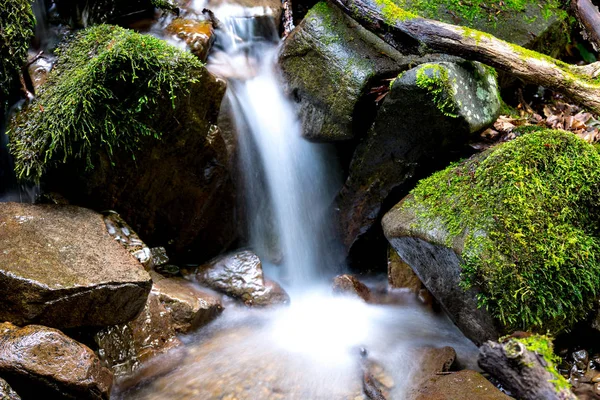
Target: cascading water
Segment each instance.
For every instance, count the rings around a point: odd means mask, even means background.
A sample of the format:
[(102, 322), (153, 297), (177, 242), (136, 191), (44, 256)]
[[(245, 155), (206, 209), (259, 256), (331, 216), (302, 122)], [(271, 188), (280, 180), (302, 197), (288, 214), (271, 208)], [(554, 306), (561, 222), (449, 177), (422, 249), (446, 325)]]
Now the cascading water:
[(328, 281), (320, 273), (338, 264), (338, 253), (331, 237), (328, 213), (337, 185), (330, 175), (325, 148), (301, 139), (299, 123), (289, 100), (284, 96), (275, 64), (278, 39), (269, 18), (247, 18), (258, 10), (227, 6), (214, 10), (221, 23), (216, 48), (209, 61), (209, 70), (228, 80), (227, 98), (235, 120), (244, 194), (250, 222), (252, 244), (263, 260), (273, 256), (273, 246), (281, 252), (281, 267), (269, 269), (269, 273), (284, 270), (281, 279), (292, 296), (291, 306), (263, 310), (229, 307), (220, 318), (199, 332), (186, 338), (187, 356), (178, 369), (136, 390), (125, 393), (124, 398), (141, 399), (231, 399), (258, 400), (267, 399), (308, 400), (363, 399), (358, 348), (368, 348), (370, 360), (380, 365), (387, 374), (391, 399), (404, 399), (412, 376), (418, 370), (420, 346), (452, 346), (467, 365), (477, 350), (447, 319), (434, 316), (423, 306), (409, 299), (400, 305), (369, 305), (358, 299), (331, 296)]

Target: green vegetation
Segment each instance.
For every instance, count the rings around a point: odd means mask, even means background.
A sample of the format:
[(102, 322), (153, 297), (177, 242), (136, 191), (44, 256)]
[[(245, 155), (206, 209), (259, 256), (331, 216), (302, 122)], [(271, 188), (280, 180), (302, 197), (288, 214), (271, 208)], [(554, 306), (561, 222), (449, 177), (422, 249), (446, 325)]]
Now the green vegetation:
[(404, 206), (416, 208), (417, 224), (431, 230), (442, 224), (449, 234), (446, 244), (451, 245), (457, 237), (464, 238), (462, 283), (465, 289), (475, 286), (480, 290), (478, 300), (480, 307), (484, 307), (509, 330), (559, 331), (584, 318), (592, 307), (600, 291), (600, 242), (598, 235), (600, 189), (600, 156), (595, 148), (572, 134), (562, 131), (532, 130), (527, 134), (493, 148), (462, 163), (453, 165), (420, 182)]
[(554, 354), (553, 347), (552, 338), (544, 335), (533, 335), (528, 337), (519, 339), (508, 336), (500, 339), (500, 343), (518, 342), (524, 345), (527, 350), (536, 353), (544, 359), (546, 364), (545, 369), (555, 378), (550, 381), (554, 384), (557, 391), (566, 390), (570, 389), (571, 386), (567, 380), (558, 372), (557, 367), (561, 361), (560, 357)]
[(418, 70), (416, 74), (416, 83), (418, 87), (427, 91), (437, 108), (446, 116), (454, 118), (458, 117), (457, 110), (452, 98), (453, 89), (449, 78), (447, 69), (438, 64), (423, 64)]
[(58, 50), (59, 61), (35, 102), (14, 121), (9, 131), (11, 150), (15, 158), (17, 175), (21, 178), (39, 180), (47, 167), (55, 163), (65, 162), (68, 158), (80, 158), (86, 161), (87, 168), (92, 167), (92, 157), (100, 151), (106, 151), (110, 156), (117, 147), (134, 153), (141, 138), (151, 136), (160, 139), (163, 127), (169, 122), (178, 105), (188, 101), (189, 86), (197, 82), (204, 70), (202, 65), (193, 54), (181, 51), (159, 39), (114, 26), (99, 25), (80, 32), (65, 46)]
[(6, 109), (11, 92), (14, 88), (20, 74), (20, 70), (26, 59), (30, 41), (33, 35), (33, 30), (35, 23), (35, 19), (32, 12), (30, 0), (0, 0), (0, 100), (0, 110)]

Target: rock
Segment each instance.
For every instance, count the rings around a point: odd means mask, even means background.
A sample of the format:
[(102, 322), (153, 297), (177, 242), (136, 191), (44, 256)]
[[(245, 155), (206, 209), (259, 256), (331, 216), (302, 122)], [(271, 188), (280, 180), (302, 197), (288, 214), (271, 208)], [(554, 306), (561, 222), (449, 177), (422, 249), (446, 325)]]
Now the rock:
[(142, 241), (134, 230), (122, 219), (118, 213), (110, 211), (105, 213), (104, 220), (106, 226), (107, 232), (144, 266), (147, 271), (154, 266), (154, 259), (151, 249)]
[(289, 295), (275, 282), (264, 279), (261, 261), (255, 254), (250, 251), (246, 250), (219, 257), (199, 267), (194, 276), (198, 282), (218, 291), (240, 300), (250, 306), (265, 306), (277, 304), (285, 304), (289, 302)]
[(186, 333), (199, 328), (207, 324), (217, 317), (223, 311), (223, 307), (220, 297), (205, 290), (200, 289), (192, 283), (181, 278), (165, 278), (155, 273), (151, 274), (154, 283), (153, 290), (171, 317), (175, 331), (182, 333)]
[(10, 386), (4, 379), (0, 378), (0, 400), (21, 400), (21, 398)]
[(402, 74), (392, 83), (390, 92), (384, 99), (373, 126), (355, 151), (350, 165), (349, 176), (338, 197), (340, 231), (346, 248), (351, 250), (361, 235), (365, 235), (380, 218), (382, 203), (395, 190), (400, 190), (412, 179), (430, 168), (447, 160), (449, 152), (460, 149), (472, 135), (492, 124), (500, 112), (500, 98), (494, 71), (480, 64), (465, 61), (458, 63), (445, 62), (421, 65)]
[[(600, 216), (587, 205), (596, 203), (596, 185), (600, 183), (600, 174), (588, 173), (600, 165), (600, 157), (593, 147), (574, 135), (563, 131), (535, 130), (512, 141), (499, 145), (460, 164), (449, 167), (424, 180), (403, 200), (384, 216), (382, 223), (385, 235), (401, 257), (407, 262), (465, 335), (477, 343), (520, 329), (559, 332), (586, 317), (600, 288), (600, 264), (586, 255), (600, 247), (600, 243), (592, 228)], [(547, 303), (547, 298), (553, 298), (557, 302)], [(516, 303), (514, 293), (519, 293)]]
[(36, 323), (59, 328), (86, 326), (102, 326), (126, 322), (135, 317), (143, 307), (151, 285), (150, 277), (136, 260), (123, 249), (107, 232), (101, 215), (89, 210), (73, 206), (36, 205), (13, 203), (0, 203), (0, 287), (2, 291), (0, 298), (0, 320), (22, 325)]
[(112, 382), (112, 375), (109, 370), (101, 366), (100, 362), (92, 350), (68, 337), (58, 330), (36, 325), (30, 325), (20, 328), (9, 323), (2, 323), (0, 327), (0, 374), (23, 398), (40, 398), (39, 394), (44, 394), (43, 398), (52, 399), (109, 399)]
[(373, 34), (364, 29), (355, 21), (346, 16), (335, 6), (321, 1), (311, 9), (303, 20), (285, 40), (279, 58), (279, 64), (287, 85), (287, 89), (298, 104), (298, 112), (302, 124), (304, 137), (316, 141), (337, 141), (355, 138), (367, 130), (376, 112), (375, 102), (371, 99), (366, 102), (365, 97), (375, 82), (385, 77), (396, 75), (414, 61), (416, 57), (404, 57)]
[(359, 297), (366, 302), (371, 302), (371, 295), (370, 291), (367, 286), (362, 283), (354, 276), (348, 274), (344, 274), (335, 277), (333, 281), (333, 292), (337, 294), (341, 294)]
[(422, 288), (422, 284), (418, 277), (408, 264), (403, 261), (395, 250), (390, 246), (388, 249), (388, 282), (390, 288), (400, 288), (409, 290), (411, 292), (418, 294)]
[[(157, 292), (153, 291), (149, 296), (144, 308), (137, 317), (128, 323), (107, 327), (97, 333), (94, 338), (99, 348), (98, 352), (103, 363), (112, 369), (115, 376), (116, 383), (120, 386), (127, 385), (128, 380), (132, 379), (132, 375), (152, 359), (168, 352), (182, 344), (176, 335), (175, 329), (169, 313), (161, 303)], [(175, 367), (176, 362), (169, 362), (153, 372), (159, 375), (166, 372)]]
[[(13, 152), (17, 174), (24, 180), (41, 180), (47, 190), (63, 194), (71, 203), (99, 210), (116, 210), (151, 247), (164, 246), (173, 258), (208, 259), (222, 252), (236, 237), (234, 188), (227, 164), (227, 149), (216, 125), (219, 108), (225, 89), (225, 82), (212, 76), (196, 57), (149, 35), (143, 35), (114, 26), (100, 25), (79, 32), (62, 50), (55, 66), (35, 101), (12, 121), (8, 132)], [(124, 69), (123, 65), (135, 66)]]
[(464, 370), (448, 374), (436, 376), (424, 384), (416, 396), (415, 400), (508, 400), (512, 398), (504, 394), (477, 372), (470, 370)]
[(170, 260), (164, 247), (156, 247), (151, 249), (150, 250), (151, 257), (152, 259), (152, 263), (153, 267), (158, 267), (163, 266), (168, 264)]
[(181, 18), (176, 18), (167, 26), (166, 31), (185, 43), (190, 51), (199, 58), (203, 62), (207, 61), (208, 53), (215, 39), (213, 25), (211, 21), (203, 21)]

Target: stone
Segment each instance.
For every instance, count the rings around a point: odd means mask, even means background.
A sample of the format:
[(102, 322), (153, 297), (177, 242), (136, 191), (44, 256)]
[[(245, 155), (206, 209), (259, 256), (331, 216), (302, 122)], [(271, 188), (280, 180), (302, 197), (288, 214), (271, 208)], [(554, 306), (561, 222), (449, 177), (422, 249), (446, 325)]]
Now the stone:
[(186, 44), (187, 48), (203, 62), (207, 60), (208, 54), (215, 39), (213, 25), (211, 21), (204, 21), (182, 18), (176, 18), (167, 26), (166, 31), (177, 39), (182, 41)]
[(153, 281), (153, 291), (158, 297), (160, 301), (170, 315), (175, 331), (181, 333), (187, 333), (197, 329), (209, 323), (222, 313), (223, 307), (220, 297), (206, 290), (202, 290), (196, 285), (182, 278), (167, 278), (155, 273), (151, 273)]
[(87, 326), (102, 326), (123, 323), (135, 317), (144, 306), (151, 284), (150, 277), (140, 264), (107, 233), (102, 215), (87, 209), (71, 206), (37, 205), (13, 203), (0, 203), (0, 286), (2, 293), (0, 300), (0, 320), (22, 325), (34, 323), (60, 328)]
[(360, 298), (366, 302), (371, 302), (371, 294), (369, 288), (361, 282), (354, 276), (348, 274), (344, 274), (335, 277), (333, 281), (333, 292), (337, 294), (349, 295)]
[(58, 330), (37, 325), (28, 325), (21, 328), (9, 323), (2, 323), (0, 327), (0, 374), (23, 398), (39, 398), (39, 394), (44, 394), (43, 398), (52, 399), (84, 399), (97, 400), (109, 398), (113, 378), (111, 372), (101, 365), (100, 361), (92, 350), (68, 337)]
[(405, 289), (418, 295), (423, 286), (418, 277), (409, 265), (401, 259), (397, 252), (390, 245), (388, 248), (388, 283), (390, 288), (397, 289)]
[(437, 164), (447, 162), (449, 153), (461, 148), (473, 135), (494, 123), (500, 111), (500, 100), (497, 82), (494, 71), (478, 63), (465, 61), (458, 63), (445, 62), (424, 64), (403, 73), (391, 84), (391, 90), (384, 100), (373, 125), (364, 139), (357, 147), (351, 161), (348, 178), (338, 197), (340, 231), (347, 250), (352, 249), (361, 236), (366, 235), (381, 218), (382, 204), (393, 191), (401, 190), (415, 178)]
[(441, 374), (449, 371), (456, 358), (456, 353), (454, 349), (448, 346), (440, 348), (428, 347), (422, 347), (415, 350), (416, 354), (415, 357), (420, 360), (418, 371), (411, 379), (410, 387), (412, 391), (408, 397), (413, 398), (418, 397), (418, 392), (427, 382)]
[(206, 264), (199, 266), (193, 277), (197, 282), (241, 301), (250, 306), (265, 306), (279, 304), (285, 304), (289, 303), (289, 297), (280, 285), (275, 282), (266, 280), (263, 275), (262, 264), (258, 256), (248, 250), (244, 250), (219, 257)]
[(4, 379), (0, 378), (0, 400), (21, 400), (21, 398), (10, 386)]
[[(157, 293), (153, 291), (149, 296), (144, 308), (135, 319), (124, 324), (116, 325), (105, 328), (97, 333), (94, 338), (99, 348), (98, 353), (103, 363), (112, 369), (115, 377), (115, 381), (118, 386), (127, 385), (128, 380), (135, 379), (134, 374), (143, 368), (148, 362), (157, 357), (165, 354), (182, 345), (181, 341), (177, 338), (175, 329), (168, 312), (162, 304)], [(153, 372), (157, 374), (164, 373), (175, 367), (176, 362), (169, 362)]]
[(509, 400), (513, 398), (506, 395), (499, 390), (479, 373), (471, 370), (460, 371), (434, 377), (423, 385), (414, 400)]
[(146, 270), (148, 270), (154, 266), (154, 259), (151, 249), (142, 241), (134, 230), (122, 219), (118, 213), (110, 211), (105, 213), (104, 220), (106, 226), (107, 232), (143, 265)]

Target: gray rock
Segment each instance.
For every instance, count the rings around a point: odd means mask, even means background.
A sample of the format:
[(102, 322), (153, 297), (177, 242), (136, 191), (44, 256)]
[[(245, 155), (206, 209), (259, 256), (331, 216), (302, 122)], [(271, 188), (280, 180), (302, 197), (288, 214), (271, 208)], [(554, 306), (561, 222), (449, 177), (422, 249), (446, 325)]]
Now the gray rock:
[(0, 374), (25, 398), (37, 398), (52, 399), (83, 399), (97, 400), (109, 398), (112, 381), (112, 373), (106, 368), (102, 367), (100, 361), (92, 350), (68, 337), (58, 330), (37, 325), (29, 325), (21, 328), (9, 323), (2, 323), (0, 327)]
[(126, 322), (135, 317), (144, 306), (151, 284), (150, 277), (136, 260), (107, 233), (102, 215), (86, 209), (72, 206), (35, 205), (12, 203), (0, 203), (0, 291), (0, 320), (21, 325), (35, 323), (61, 328), (84, 326), (102, 326)]
[(21, 398), (10, 386), (5, 380), (0, 378), (0, 400), (21, 400)]
[(438, 158), (451, 150), (459, 148), (475, 133), (482, 130), (493, 123), (499, 114), (500, 102), (498, 87), (493, 71), (478, 63), (464, 61), (460, 63), (445, 62), (421, 65), (402, 74), (395, 80), (379, 111), (374, 124), (353, 155), (348, 178), (338, 197), (338, 204), (340, 211), (340, 229), (344, 243), (348, 249), (379, 220), (382, 203), (394, 189), (399, 188)]

